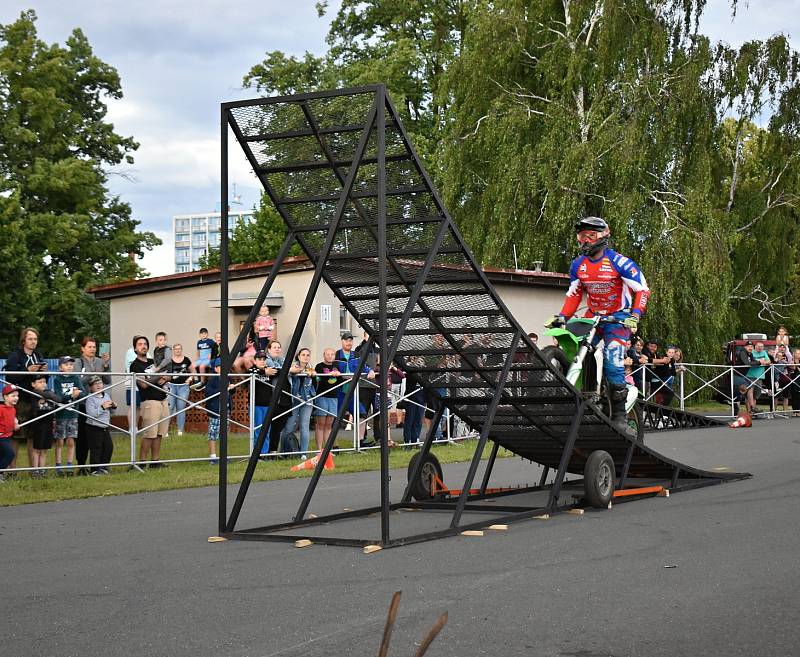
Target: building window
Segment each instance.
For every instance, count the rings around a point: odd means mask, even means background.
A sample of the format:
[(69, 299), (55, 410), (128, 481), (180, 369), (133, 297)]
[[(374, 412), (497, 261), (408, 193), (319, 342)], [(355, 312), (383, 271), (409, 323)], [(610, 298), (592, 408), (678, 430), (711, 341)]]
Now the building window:
[(341, 305), (339, 307), (339, 328), (340, 334), (350, 330), (350, 323), (349, 316), (345, 307)]
[(208, 246), (214, 248), (218, 247), (220, 243), (220, 236), (219, 231), (215, 233), (210, 233), (208, 237)]
[(184, 232), (189, 230), (190, 224), (189, 219), (180, 219), (175, 221), (175, 232)]
[(196, 229), (200, 229), (205, 230), (206, 226), (206, 220), (205, 216), (200, 218), (192, 218), (192, 228), (196, 230)]

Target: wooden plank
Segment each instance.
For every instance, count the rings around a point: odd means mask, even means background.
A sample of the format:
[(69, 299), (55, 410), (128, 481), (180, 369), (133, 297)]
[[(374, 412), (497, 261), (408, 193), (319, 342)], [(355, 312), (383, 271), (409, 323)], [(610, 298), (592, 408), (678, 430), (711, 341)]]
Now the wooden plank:
[(383, 549), (380, 545), (373, 544), (369, 545), (368, 545), (363, 548), (363, 553), (366, 554), (370, 554), (379, 551)]
[(466, 536), (483, 536), (484, 534), (485, 533), (481, 530), (466, 530), (462, 532), (461, 531), (461, 535)]
[(297, 548), (304, 548), (313, 545), (313, 541), (312, 541), (308, 539), (301, 539), (294, 542), (294, 547)]

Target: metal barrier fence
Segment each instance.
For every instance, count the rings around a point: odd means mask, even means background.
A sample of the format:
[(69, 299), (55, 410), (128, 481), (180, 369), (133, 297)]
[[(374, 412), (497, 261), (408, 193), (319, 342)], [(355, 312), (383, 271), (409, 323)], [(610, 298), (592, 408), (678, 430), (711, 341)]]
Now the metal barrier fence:
[(721, 418), (735, 417), (742, 398), (735, 381), (740, 380), (747, 390), (753, 389), (756, 402), (769, 404), (769, 409), (758, 412), (754, 416), (768, 417), (800, 414), (800, 409), (778, 410), (778, 401), (789, 399), (794, 391), (796, 399), (800, 400), (800, 363), (775, 364), (765, 365), (763, 376), (756, 379), (747, 377), (738, 372), (736, 365), (720, 365), (697, 363), (682, 363), (677, 366), (674, 378), (663, 380), (655, 374), (655, 367), (645, 364), (634, 369), (632, 373), (641, 396), (646, 401), (658, 402), (665, 397), (675, 401), (681, 410), (686, 410), (686, 403), (697, 398), (704, 390), (713, 395), (719, 402), (730, 407), (730, 414), (710, 416)]
[[(730, 407), (730, 413), (710, 417), (727, 418), (735, 416), (742, 396), (736, 388), (736, 366), (696, 363), (682, 363), (677, 367), (674, 379), (661, 380), (652, 366), (642, 365), (632, 370), (643, 400), (657, 402), (667, 397), (684, 411), (687, 403), (707, 391)], [(213, 457), (191, 457), (143, 461), (137, 458), (140, 444), (140, 434), (167, 419), (171, 420), (196, 408), (211, 417), (219, 417), (218, 413), (207, 408), (205, 404), (217, 394), (194, 401), (186, 401), (186, 406), (142, 427), (136, 404), (129, 403), (127, 411), (127, 429), (113, 424), (108, 427), (114, 435), (128, 435), (130, 448), (128, 460), (72, 466), (78, 468), (117, 467), (122, 466), (137, 469), (152, 463), (209, 462)], [(753, 388), (758, 399), (769, 404), (769, 408), (755, 415), (770, 417), (800, 413), (800, 409), (778, 410), (777, 401), (789, 397), (794, 389), (796, 398), (800, 401), (800, 363), (794, 364), (772, 364), (764, 367), (764, 376), (758, 379), (745, 379), (747, 388)], [(52, 417), (61, 410), (70, 409), (83, 418), (89, 417), (83, 409), (87, 397), (123, 387), (131, 401), (135, 398), (131, 391), (139, 389), (139, 384), (154, 375), (123, 372), (105, 372), (99, 374), (112, 380), (99, 391), (62, 404), (50, 411), (20, 423), (22, 428)], [(248, 374), (230, 374), (232, 389), (245, 388), (247, 392), (247, 423), (229, 418), (229, 426), (238, 428), (249, 436), (247, 453), (228, 456), (231, 461), (248, 459), (261, 425), (254, 422), (256, 375)], [(367, 426), (379, 416), (378, 408), (365, 417), (361, 417), (361, 403), (355, 403), (348, 431), (352, 434), (351, 445), (337, 447), (336, 452), (361, 452), (378, 446), (363, 447), (360, 439)], [(445, 410), (439, 442), (453, 442), (476, 436), (471, 428)], [(400, 402), (429, 411), (430, 407), (411, 399), (414, 390), (390, 391), (390, 407), (395, 410)], [(276, 419), (290, 415), (297, 409), (309, 405), (322, 411), (316, 402), (324, 393), (319, 393), (306, 401), (294, 395), (292, 406), (277, 415)], [(266, 454), (264, 458), (301, 457), (314, 453), (317, 449), (309, 449), (304, 452), (296, 451)], [(20, 387), (20, 394), (32, 401), (42, 396)], [(55, 470), (57, 466), (17, 468), (13, 471)], [(346, 385), (351, 374), (342, 374), (341, 381), (330, 389), (338, 389)], [(163, 390), (169, 398), (180, 398), (168, 385)], [(161, 373), (162, 378), (186, 377), (182, 374)], [(377, 388), (377, 383), (362, 379), (361, 385)], [(196, 376), (206, 379), (220, 376), (214, 372)], [(34, 377), (34, 373), (15, 373), (13, 375)], [(86, 380), (89, 375), (74, 373)], [(421, 444), (418, 438), (411, 445)]]
[[(219, 413), (206, 407), (209, 400), (219, 397), (219, 392), (194, 401), (181, 397), (168, 385), (163, 388), (147, 381), (157, 375), (125, 372), (76, 373), (85, 383), (92, 376), (110, 377), (112, 383), (104, 384), (103, 389), (57, 405), (54, 409), (20, 422), (20, 428), (31, 427), (38, 422), (54, 420), (57, 413), (69, 409), (84, 419), (89, 418), (84, 407), (87, 398), (113, 392), (116, 388), (124, 388), (128, 407), (125, 413), (127, 428), (111, 423), (107, 427), (113, 436), (127, 436), (129, 440), (129, 459), (104, 463), (72, 464), (75, 469), (92, 469), (114, 467), (125, 467), (141, 470), (144, 465), (190, 462), (208, 462), (214, 460), (212, 456), (163, 459), (148, 462), (137, 458), (141, 434), (167, 420), (172, 421), (194, 409), (205, 412), (209, 418), (219, 417)], [(243, 388), (247, 390), (247, 424), (228, 417), (229, 427), (235, 427), (249, 436), (247, 453), (227, 456), (229, 461), (244, 460), (249, 458), (261, 425), (254, 422), (257, 381), (271, 387), (275, 386), (253, 374), (232, 374), (228, 377), (234, 381), (229, 385), (232, 390)], [(181, 399), (187, 403), (183, 408), (172, 411), (151, 424), (144, 424), (137, 410), (136, 396), (133, 391), (140, 391), (142, 382), (147, 386), (157, 387), (166, 394), (166, 399)], [(351, 445), (336, 447), (336, 452), (362, 452), (379, 447), (377, 443), (367, 446), (361, 445), (361, 437), (369, 424), (379, 416), (379, 410), (361, 418), (361, 403), (355, 403), (348, 431), (352, 434)], [(443, 433), (435, 442), (452, 443), (475, 436), (473, 431), (461, 421), (446, 410), (441, 424)], [(415, 390), (390, 391), (390, 409), (396, 409), (401, 402), (407, 407), (416, 406), (424, 412), (433, 409), (410, 398)], [(309, 405), (316, 410), (323, 410), (316, 402), (325, 392), (305, 400), (293, 394), (291, 407), (277, 415), (276, 420), (290, 415), (296, 410)], [(282, 457), (303, 457), (318, 452), (310, 446), (306, 451), (271, 452), (263, 456), (267, 459)], [(44, 396), (20, 386), (20, 398), (34, 404)], [(57, 470), (55, 464), (41, 467), (29, 467), (0, 470), (0, 473), (48, 470)], [(327, 391), (341, 389), (353, 375), (341, 374), (341, 381)], [(186, 374), (157, 373), (159, 377), (165, 379), (175, 378), (186, 379)], [(202, 373), (193, 376), (204, 380), (220, 377), (215, 373)], [(13, 377), (34, 377), (40, 373), (14, 372)], [(378, 384), (362, 379), (361, 385), (378, 389)], [(418, 435), (415, 442), (406, 443), (411, 446), (422, 444)], [(49, 378), (56, 374), (68, 374), (65, 372), (46, 372)]]

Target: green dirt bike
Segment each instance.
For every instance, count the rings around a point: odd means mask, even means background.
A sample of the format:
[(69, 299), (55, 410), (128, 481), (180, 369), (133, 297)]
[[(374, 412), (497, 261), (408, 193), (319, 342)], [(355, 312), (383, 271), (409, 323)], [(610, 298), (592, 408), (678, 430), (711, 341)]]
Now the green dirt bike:
[[(541, 349), (545, 358), (559, 370), (571, 384), (583, 392), (584, 396), (593, 401), (611, 418), (611, 400), (609, 388), (602, 373), (602, 350), (591, 345), (600, 323), (621, 323), (617, 319), (610, 317), (596, 316), (592, 318), (574, 318), (564, 323), (554, 323), (545, 331), (545, 335), (555, 337), (559, 346), (548, 346)], [(627, 395), (625, 399), (625, 409), (627, 424), (627, 432), (639, 442), (644, 443), (644, 420), (641, 408), (638, 403), (638, 390), (636, 386), (627, 384)]]

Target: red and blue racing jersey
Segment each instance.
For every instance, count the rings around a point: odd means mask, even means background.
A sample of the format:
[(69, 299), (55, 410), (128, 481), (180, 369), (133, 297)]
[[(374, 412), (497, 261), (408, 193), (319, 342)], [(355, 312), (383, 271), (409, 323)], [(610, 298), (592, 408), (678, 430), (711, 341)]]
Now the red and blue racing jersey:
[(570, 277), (571, 281), (561, 313), (568, 318), (573, 316), (580, 306), (584, 293), (586, 293), (588, 309), (585, 316), (608, 315), (624, 310), (640, 316), (644, 313), (649, 296), (649, 290), (646, 280), (637, 264), (633, 261), (607, 247), (595, 261), (583, 254), (574, 260), (570, 268)]

